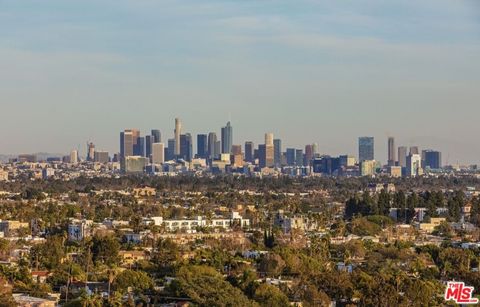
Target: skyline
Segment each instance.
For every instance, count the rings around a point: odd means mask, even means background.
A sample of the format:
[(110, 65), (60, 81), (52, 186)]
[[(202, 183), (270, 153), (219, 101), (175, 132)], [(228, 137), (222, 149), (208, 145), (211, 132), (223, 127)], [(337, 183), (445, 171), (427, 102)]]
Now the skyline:
[(333, 3), (319, 1), (279, 2), (263, 1), (210, 1), (199, 3), (192, 1), (139, 2), (133, 1), (86, 1), (66, 5), (61, 1), (2, 1), (0, 17), (0, 68), (8, 73), (0, 75), (3, 117), (0, 126), (4, 132), (0, 138), (0, 154), (43, 152), (65, 153), (92, 140), (99, 149), (118, 152), (117, 132), (126, 128), (137, 128), (144, 132), (156, 127), (169, 137), (173, 136), (173, 118), (182, 117), (184, 131), (194, 134), (215, 131), (219, 137), (221, 129), (229, 119), (235, 128), (233, 144), (251, 140), (256, 144), (261, 143), (265, 132), (271, 132), (283, 140), (283, 147), (303, 148), (304, 144), (319, 143), (319, 152), (334, 155), (346, 153), (357, 156), (357, 138), (366, 134), (375, 137), (375, 151), (381, 161), (386, 162), (388, 136), (394, 136), (396, 146), (418, 146), (423, 149), (433, 148), (442, 152), (449, 163), (480, 164), (480, 146), (475, 128), (476, 116), (480, 111), (480, 72), (480, 7), (473, 1), (426, 1), (419, 3), (364, 1)]
[[(372, 154), (374, 160), (382, 163), (388, 166), (388, 155), (391, 139), (397, 141), (395, 136), (389, 136), (385, 137), (385, 142), (382, 142), (383, 139), (379, 140), (374, 136), (367, 136), (365, 135), (356, 137), (353, 152), (340, 152), (336, 153), (326, 152), (322, 152), (320, 145), (314, 142), (296, 146), (295, 145), (289, 146), (290, 142), (285, 142), (285, 139), (271, 132), (265, 132), (258, 142), (252, 141), (252, 139), (248, 139), (237, 142), (233, 141), (232, 146), (241, 146), (242, 152), (246, 143), (252, 143), (256, 149), (260, 145), (264, 145), (267, 137), (281, 140), (281, 148), (283, 152), (290, 148), (304, 150), (308, 146), (317, 145), (319, 149), (317, 153), (321, 155), (333, 156), (346, 155), (355, 157), (358, 161), (362, 160), (359, 151), (362, 146), (360, 144), (362, 139), (372, 139), (374, 152), (369, 154), (371, 159)], [(181, 136), (191, 135), (193, 152), (195, 155), (197, 152), (197, 135), (204, 135), (208, 136), (211, 132), (217, 134), (217, 140), (223, 145), (221, 134), (216, 131), (198, 132), (185, 131), (183, 127), (183, 122), (181, 118), (176, 117), (174, 123), (174, 129), (169, 133), (157, 128), (153, 128), (144, 130), (136, 128), (126, 128), (120, 132), (121, 137), (124, 131), (136, 131), (138, 137), (154, 137), (150, 134), (154, 131), (161, 134), (161, 142), (156, 142), (164, 145), (167, 149), (170, 140), (175, 140), (177, 135), (176, 132), (177, 122), (179, 125)], [(117, 144), (117, 148), (112, 150), (106, 149), (100, 146), (92, 140), (88, 140), (88, 142), (81, 144), (64, 152), (42, 151), (22, 152), (5, 154), (0, 152), (0, 155), (13, 156), (21, 154), (54, 154), (59, 155), (69, 154), (74, 150), (78, 152), (79, 157), (87, 157), (90, 149), (89, 146), (93, 144), (97, 151), (102, 151), (107, 152), (111, 158), (114, 154), (121, 154), (121, 144)], [(437, 148), (425, 146), (416, 143), (408, 145), (402, 144), (394, 146), (395, 154), (400, 147), (404, 147), (409, 150), (413, 147), (418, 151), (427, 150), (437, 150), (443, 152)], [(464, 164), (469, 164), (460, 161), (456, 162), (451, 162), (448, 152), (443, 165)], [(236, 128), (229, 121), (224, 125), (230, 127), (230, 129)], [(216, 130), (222, 131), (225, 127)], [(226, 150), (221, 146), (221, 151)], [(385, 156), (385, 159), (379, 158)]]

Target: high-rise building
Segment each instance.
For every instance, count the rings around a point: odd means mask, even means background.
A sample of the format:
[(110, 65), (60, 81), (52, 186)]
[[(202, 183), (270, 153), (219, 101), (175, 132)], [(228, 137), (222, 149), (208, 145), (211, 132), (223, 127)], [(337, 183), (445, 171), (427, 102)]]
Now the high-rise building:
[(304, 158), (303, 150), (301, 149), (296, 149), (295, 152), (295, 157), (296, 159), (295, 164), (298, 166), (303, 166)]
[(179, 118), (176, 118), (175, 121), (175, 128), (174, 132), (175, 138), (175, 147), (174, 154), (175, 156), (179, 156), (180, 155), (180, 151), (181, 143), (180, 145), (181, 139), (180, 141), (181, 131), (182, 127), (181, 122)]
[(312, 146), (313, 156), (316, 158), (319, 153), (318, 150), (318, 145), (317, 143), (313, 143)]
[(290, 166), (294, 166), (296, 162), (296, 150), (293, 148), (287, 148), (286, 151), (286, 155), (287, 165)]
[(282, 165), (282, 160), (281, 162), (282, 154), (282, 143), (280, 139), (275, 139), (273, 140), (274, 150), (274, 163), (275, 167), (281, 167)]
[(221, 128), (221, 140), (222, 152), (220, 153), (231, 153), (231, 148), (233, 144), (233, 127), (232, 127), (230, 122), (227, 122), (226, 126)]
[(263, 167), (274, 167), (275, 163), (274, 158), (274, 144), (273, 133), (265, 133), (265, 153), (264, 151), (265, 157), (263, 157), (263, 158), (265, 162), (265, 166)]
[(273, 133), (265, 133), (265, 145), (268, 145), (273, 146), (274, 144), (274, 142)]
[(210, 159), (214, 159), (216, 155), (215, 147), (216, 145), (217, 140), (217, 136), (215, 132), (210, 132), (208, 136), (208, 158)]
[(221, 141), (219, 140), (215, 142), (214, 153), (214, 155), (215, 159), (219, 158), (221, 154)]
[(305, 147), (304, 164), (306, 166), (310, 166), (312, 161), (314, 157), (313, 147), (311, 144), (307, 144)]
[(121, 158), (124, 158), (128, 156), (132, 156), (134, 155), (134, 151), (137, 147), (138, 140), (140, 136), (140, 134), (139, 130), (135, 129), (127, 129), (120, 133), (120, 154)]
[(407, 161), (406, 172), (407, 176), (409, 176), (413, 177), (418, 176), (422, 174), (421, 161), (421, 156), (418, 154), (411, 154), (407, 156)]
[(151, 131), (151, 135), (153, 139), (152, 140), (152, 144), (155, 143), (161, 143), (162, 141), (161, 137), (161, 133), (160, 130), (154, 129), (152, 130)]
[(442, 168), (441, 156), (441, 152), (433, 150), (423, 150), (422, 152), (422, 156), (423, 164), (425, 169), (429, 168), (430, 169), (438, 169)]
[(261, 168), (270, 167), (268, 168), (274, 167), (274, 146), (272, 145), (260, 144), (258, 149), (259, 159), (259, 165)]
[(409, 154), (412, 155), (416, 155), (420, 154), (418, 146), (412, 146), (411, 145)]
[(260, 168), (265, 168), (266, 166), (266, 145), (264, 144), (259, 144), (258, 149), (258, 163)]
[(199, 158), (206, 159), (208, 155), (208, 138), (206, 134), (198, 134), (197, 137), (197, 157)]
[(372, 176), (375, 174), (376, 170), (376, 161), (372, 160), (362, 160), (360, 164), (360, 172), (361, 176)]
[(167, 151), (166, 149), (167, 154), (165, 155), (165, 159), (168, 161), (176, 159), (175, 158), (175, 145), (176, 147), (175, 139), (168, 139), (167, 144)]
[(137, 139), (136, 145), (134, 145), (134, 156), (138, 156), (145, 157), (145, 137), (140, 137), (140, 135)]
[(72, 150), (70, 154), (70, 163), (72, 164), (76, 164), (78, 161), (78, 151), (76, 150)]
[(87, 142), (87, 161), (93, 162), (95, 157), (95, 145), (91, 142)]
[(374, 138), (372, 137), (360, 137), (359, 140), (359, 161), (361, 162), (365, 160), (374, 160)]
[(389, 137), (388, 140), (388, 163), (387, 161), (388, 166), (395, 166), (396, 162), (395, 153), (395, 142), (393, 137)]
[(165, 161), (164, 152), (165, 154), (165, 147), (163, 143), (153, 143), (152, 146), (152, 163), (155, 164), (163, 164)]
[(398, 147), (398, 166), (403, 167), (401, 168), (406, 167), (407, 148), (408, 147), (403, 146), (399, 146), (401, 147)]
[(242, 149), (241, 145), (232, 145), (232, 155), (241, 155), (242, 153)]
[(193, 156), (193, 147), (192, 138), (190, 133), (185, 133), (187, 134), (182, 134), (180, 137), (180, 146), (181, 144), (180, 153), (180, 157), (186, 161), (191, 161)]
[(245, 142), (245, 161), (252, 163), (254, 162), (254, 146), (253, 142), (249, 141)]
[(355, 158), (354, 156), (346, 155), (340, 155), (339, 158), (339, 162), (341, 167), (353, 167), (355, 164), (356, 163)]
[(98, 163), (102, 163), (102, 164), (110, 162), (109, 161), (109, 153), (106, 151), (95, 151), (94, 156), (94, 162)]
[(146, 135), (145, 138), (145, 157), (150, 158), (152, 153), (152, 144), (154, 143), (154, 139), (152, 135)]

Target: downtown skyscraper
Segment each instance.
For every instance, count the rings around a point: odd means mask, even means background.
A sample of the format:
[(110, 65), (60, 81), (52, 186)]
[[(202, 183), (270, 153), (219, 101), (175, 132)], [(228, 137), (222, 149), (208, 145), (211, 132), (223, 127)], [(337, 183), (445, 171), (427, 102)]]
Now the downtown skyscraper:
[(176, 156), (180, 156), (180, 152), (181, 146), (180, 142), (181, 132), (182, 127), (181, 122), (179, 118), (176, 118), (175, 121), (175, 128), (174, 132), (175, 142), (174, 155)]
[(231, 149), (233, 144), (233, 128), (231, 125), (230, 120), (226, 125), (225, 127), (222, 127), (221, 132), (221, 147), (222, 153), (231, 153)]
[(359, 162), (365, 161), (368, 160), (374, 160), (374, 138), (372, 137), (359, 137), (358, 143), (359, 147)]
[(396, 155), (395, 146), (395, 142), (393, 137), (389, 137), (388, 140), (388, 160), (387, 162), (388, 166), (395, 166), (396, 162), (395, 153)]

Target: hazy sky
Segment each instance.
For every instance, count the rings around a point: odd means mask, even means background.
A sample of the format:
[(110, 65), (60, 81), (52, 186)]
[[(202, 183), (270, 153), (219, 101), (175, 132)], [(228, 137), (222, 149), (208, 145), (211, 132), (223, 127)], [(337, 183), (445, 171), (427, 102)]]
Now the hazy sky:
[(173, 136), (174, 117), (181, 117), (185, 131), (193, 133), (217, 131), (231, 118), (234, 129), (234, 143), (242, 143), (246, 140), (263, 141), (264, 132), (270, 131), (283, 140), (284, 147), (317, 142), (322, 153), (334, 154), (347, 153), (357, 155), (357, 136), (371, 135), (376, 137), (376, 157), (385, 162), (387, 135), (395, 136), (397, 145), (414, 145), (442, 150), (444, 162), (480, 163), (479, 121), (480, 109), (480, 7), (477, 0), (424, 0), (420, 1), (388, 0), (315, 1), (311, 0), (245, 0), (219, 1), (183, 0), (176, 1), (122, 0), (97, 1), (0, 0), (0, 153), (38, 152), (67, 152), (80, 145), (83, 152), (87, 139), (92, 141), (101, 149), (118, 152), (119, 131), (125, 128), (138, 128), (145, 132), (153, 128), (161, 129), (164, 138)]

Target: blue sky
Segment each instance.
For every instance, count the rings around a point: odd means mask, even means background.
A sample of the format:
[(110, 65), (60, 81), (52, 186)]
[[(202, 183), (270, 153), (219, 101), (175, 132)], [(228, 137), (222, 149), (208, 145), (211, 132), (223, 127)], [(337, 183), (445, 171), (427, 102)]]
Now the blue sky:
[(118, 133), (121, 129), (133, 127), (146, 131), (158, 127), (166, 137), (172, 137), (174, 117), (181, 117), (186, 130), (194, 133), (218, 131), (230, 117), (234, 128), (234, 142), (262, 141), (264, 132), (270, 131), (283, 140), (285, 146), (303, 146), (307, 143), (318, 142), (321, 153), (336, 154), (345, 153), (356, 154), (357, 136), (375, 135), (377, 157), (385, 162), (386, 136), (395, 135), (398, 145), (414, 145), (441, 150), (448, 162), (480, 163), (480, 147), (477, 124), (480, 106), (480, 5), (474, 0), (377, 1), (373, 0), (329, 1), (300, 0), (212, 1), (184, 0), (180, 1), (122, 0), (98, 1), (0, 0), (0, 104), (3, 115), (0, 126), (4, 132), (0, 137), (0, 154), (41, 151), (66, 152), (91, 139), (101, 150), (118, 151)]

